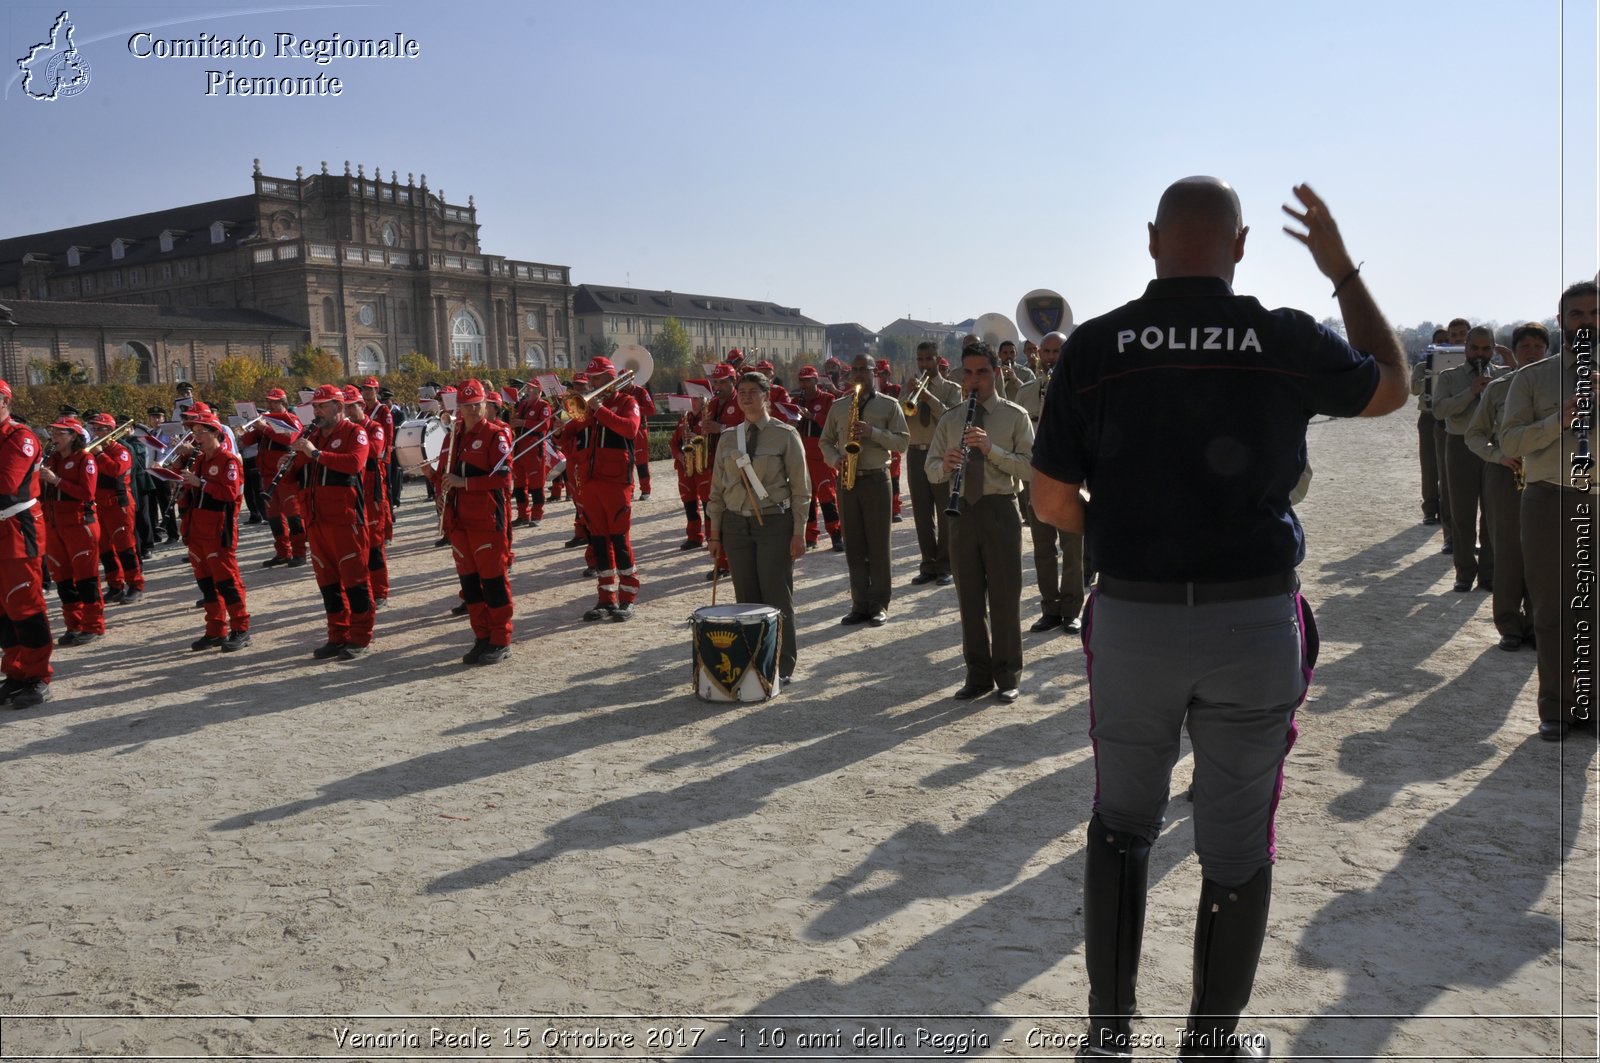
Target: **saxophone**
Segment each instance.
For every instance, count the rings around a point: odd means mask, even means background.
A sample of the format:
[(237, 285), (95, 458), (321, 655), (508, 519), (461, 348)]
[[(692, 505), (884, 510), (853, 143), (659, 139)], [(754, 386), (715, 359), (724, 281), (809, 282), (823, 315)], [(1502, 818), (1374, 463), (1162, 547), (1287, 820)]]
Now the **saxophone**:
[(861, 451), (861, 443), (854, 438), (854, 427), (860, 420), (860, 412), (862, 385), (858, 383), (853, 387), (849, 417), (845, 430), (846, 438), (843, 448), (845, 459), (842, 474), (842, 486), (847, 490), (853, 490)]

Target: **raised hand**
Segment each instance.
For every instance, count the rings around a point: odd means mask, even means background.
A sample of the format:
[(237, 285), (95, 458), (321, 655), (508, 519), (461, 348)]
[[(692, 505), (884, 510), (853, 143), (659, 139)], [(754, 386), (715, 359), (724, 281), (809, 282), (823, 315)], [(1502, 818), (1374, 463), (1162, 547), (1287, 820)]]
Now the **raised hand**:
[(1295, 185), (1292, 192), (1305, 208), (1302, 212), (1287, 204), (1281, 209), (1305, 228), (1304, 233), (1288, 225), (1283, 226), (1285, 232), (1308, 247), (1320, 272), (1337, 284), (1345, 279), (1355, 267), (1345, 247), (1337, 226), (1323, 201), (1307, 184)]

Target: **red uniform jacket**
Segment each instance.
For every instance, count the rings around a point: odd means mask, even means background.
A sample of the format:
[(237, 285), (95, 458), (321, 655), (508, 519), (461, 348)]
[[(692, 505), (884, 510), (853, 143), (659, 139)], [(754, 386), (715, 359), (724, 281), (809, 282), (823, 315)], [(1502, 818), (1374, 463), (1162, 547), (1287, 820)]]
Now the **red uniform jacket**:
[(369, 418), (363, 422), (357, 422), (367, 433), (369, 446), (368, 455), (361, 474), (362, 478), (366, 520), (369, 525), (379, 525), (384, 521), (388, 505), (387, 486), (387, 462), (384, 456), (388, 449), (388, 438), (382, 425)]
[[(40, 498), (40, 484), (36, 473), (41, 449), (37, 436), (28, 428), (8, 418), (0, 426), (0, 510), (10, 508), (28, 499)], [(0, 521), (0, 559), (9, 560), (38, 557), (41, 552), (40, 508), (36, 505)]]
[(837, 397), (820, 390), (820, 385), (809, 400), (803, 392), (795, 394), (792, 401), (801, 408), (802, 417), (795, 426), (807, 448), (808, 455), (812, 446), (811, 441), (819, 440), (822, 434), (822, 429), (832, 405)]
[(198, 453), (192, 471), (202, 481), (195, 493), (195, 513), (216, 512), (220, 514), (216, 519), (196, 517), (192, 523), (191, 545), (199, 549), (215, 544), (230, 549), (235, 545), (237, 508), (242, 497), (244, 476), (243, 459), (223, 446), (219, 446), (215, 454), (209, 457)]
[(361, 474), (365, 466), (369, 449), (368, 434), (362, 426), (341, 418), (329, 428), (311, 428), (308, 438), (320, 452), (315, 459), (297, 453), (290, 474), (300, 486), (312, 519), (331, 522), (365, 524)]
[(94, 497), (97, 480), (97, 468), (94, 456), (79, 451), (71, 454), (53, 453), (44, 464), (60, 478), (58, 483), (44, 486), (43, 493), (47, 522), (61, 528), (74, 526), (85, 527), (97, 525)]
[(634, 461), (634, 444), (642, 419), (637, 402), (630, 395), (613, 393), (604, 398), (584, 425), (582, 443), (585, 453), (581, 460), (585, 468), (583, 479), (587, 482), (631, 484)]
[[(381, 442), (379, 446), (379, 452), (374, 459), (385, 464), (396, 441), (396, 429), (392, 407), (380, 401), (366, 411), (369, 421), (374, 422), (374, 428), (379, 431), (371, 433), (376, 436), (381, 433)], [(374, 443), (380, 442), (374, 438)]]
[(258, 447), (256, 462), (258, 472), (263, 478), (263, 484), (271, 483), (276, 476), (282, 459), (290, 454), (289, 445), (299, 433), (301, 426), (298, 416), (290, 410), (283, 413), (269, 413), (265, 416), (270, 423), (262, 422), (254, 426), (238, 439), (241, 449), (253, 444)]
[(96, 499), (102, 506), (114, 506), (121, 510), (132, 503), (131, 483), (132, 455), (124, 445), (114, 442), (100, 449), (95, 456), (97, 471)]
[(509, 427), (485, 419), (471, 429), (460, 428), (452, 438), (450, 450), (440, 457), (447, 463), (442, 471), (466, 478), (466, 488), (446, 488), (445, 530), (490, 531), (503, 534), (509, 520), (508, 495), (511, 479), (510, 461), (511, 437)]

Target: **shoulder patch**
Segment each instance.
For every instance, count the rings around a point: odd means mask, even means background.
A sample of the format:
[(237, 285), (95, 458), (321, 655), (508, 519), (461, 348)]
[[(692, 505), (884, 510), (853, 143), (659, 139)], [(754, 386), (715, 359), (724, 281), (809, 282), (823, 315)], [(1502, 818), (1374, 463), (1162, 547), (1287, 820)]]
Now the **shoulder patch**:
[(36, 449), (32, 438), (26, 437), (22, 441), (22, 450), (25, 455), (31, 457), (34, 455)]
[(368, 438), (365, 431), (359, 428), (356, 433), (356, 442), (361, 445), (368, 445)]

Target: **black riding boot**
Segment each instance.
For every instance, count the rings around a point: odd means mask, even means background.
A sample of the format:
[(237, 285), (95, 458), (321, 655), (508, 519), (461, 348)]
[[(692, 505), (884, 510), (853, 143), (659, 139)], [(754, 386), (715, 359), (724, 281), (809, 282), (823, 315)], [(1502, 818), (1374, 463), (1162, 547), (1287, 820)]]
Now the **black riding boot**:
[(1079, 1051), (1079, 1059), (1132, 1057), (1131, 1022), (1136, 1010), (1136, 989), (1146, 905), (1150, 843), (1135, 834), (1111, 830), (1095, 814), (1089, 822), (1084, 885), (1085, 958), (1089, 982), (1088, 1010), (1090, 1021), (1088, 1045)]
[(1181, 1041), (1179, 1060), (1209, 1059), (1250, 1060), (1269, 1059), (1270, 1043), (1260, 1034), (1239, 1036), (1236, 1032), (1239, 1016), (1249, 1002), (1266, 931), (1271, 889), (1271, 866), (1267, 865), (1241, 887), (1224, 887), (1209, 879), (1203, 880), (1194, 944), (1194, 986), (1188, 1024)]

